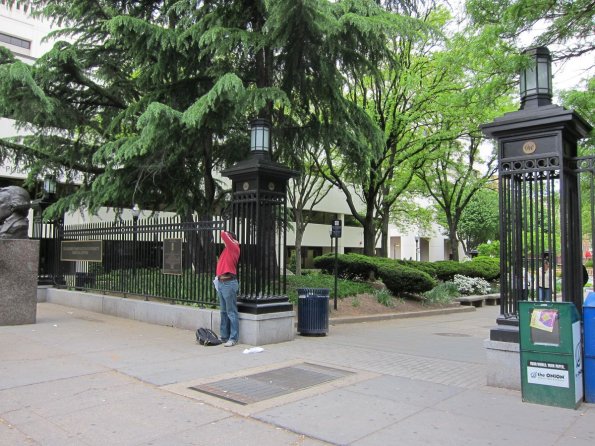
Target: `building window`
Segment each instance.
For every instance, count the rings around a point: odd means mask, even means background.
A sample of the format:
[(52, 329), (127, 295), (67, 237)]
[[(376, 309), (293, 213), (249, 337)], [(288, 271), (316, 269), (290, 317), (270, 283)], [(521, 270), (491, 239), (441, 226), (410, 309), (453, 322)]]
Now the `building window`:
[(344, 217), (344, 226), (355, 227), (362, 227), (361, 223), (354, 217), (351, 215), (346, 214)]
[(314, 224), (331, 225), (333, 221), (338, 218), (337, 214), (333, 213), (329, 213), (317, 211), (303, 211), (304, 216), (310, 218), (310, 223)]
[(2, 33), (0, 33), (0, 42), (1, 42), (17, 47), (23, 48), (29, 50), (30, 50), (31, 46), (31, 41), (26, 40), (22, 39)]

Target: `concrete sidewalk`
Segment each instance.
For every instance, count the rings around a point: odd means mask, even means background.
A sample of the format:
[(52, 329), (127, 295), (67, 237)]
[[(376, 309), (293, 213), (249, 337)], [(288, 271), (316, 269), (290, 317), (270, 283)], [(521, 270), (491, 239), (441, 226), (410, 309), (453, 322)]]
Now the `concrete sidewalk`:
[[(242, 353), (250, 346), (204, 347), (196, 344), (192, 331), (157, 326), (48, 303), (39, 303), (36, 325), (0, 327), (0, 445), (318, 445), (329, 444), (378, 445), (490, 445), (502, 443), (576, 446), (595, 444), (595, 405), (583, 404), (577, 411), (523, 403), (519, 392), (487, 387), (484, 342), (497, 317), (498, 307), (484, 307), (472, 312), (332, 326), (327, 337), (297, 337), (296, 341), (266, 346), (261, 353)], [(267, 392), (298, 384), (306, 388), (267, 398)], [(219, 390), (223, 398), (194, 390), (190, 387)], [(238, 403), (243, 395), (255, 402)], [(255, 382), (261, 391), (242, 393), (253, 389)], [(320, 377), (324, 382), (308, 387)]]

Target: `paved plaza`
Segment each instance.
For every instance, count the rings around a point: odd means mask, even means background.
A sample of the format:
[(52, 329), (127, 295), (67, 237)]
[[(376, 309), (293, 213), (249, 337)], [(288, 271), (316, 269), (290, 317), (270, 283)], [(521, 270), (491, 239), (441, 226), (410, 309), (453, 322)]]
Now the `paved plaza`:
[(39, 303), (37, 324), (0, 327), (0, 446), (8, 445), (272, 445), (486, 445), (507, 444), (585, 446), (595, 444), (595, 405), (582, 404), (577, 411), (524, 403), (519, 392), (486, 386), (486, 356), (483, 343), (497, 317), (498, 307), (484, 307), (471, 312), (331, 326), (328, 337), (296, 337), (295, 341), (264, 346), (262, 352), (244, 353), (252, 346), (204, 347), (197, 344), (191, 331), (148, 324), (48, 303)]

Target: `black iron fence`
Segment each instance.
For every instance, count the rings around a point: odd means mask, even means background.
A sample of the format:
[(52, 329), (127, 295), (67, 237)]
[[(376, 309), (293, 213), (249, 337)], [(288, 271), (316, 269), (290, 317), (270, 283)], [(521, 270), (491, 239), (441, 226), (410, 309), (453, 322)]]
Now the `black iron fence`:
[(574, 302), (580, 310), (582, 306), (585, 284), (593, 289), (592, 277), (584, 277), (585, 252), (593, 253), (595, 246), (595, 156), (569, 158), (566, 165), (561, 165), (560, 157), (548, 156), (502, 162), (499, 171), (501, 222), (501, 276), (500, 280), (502, 315), (506, 317), (516, 317), (518, 300), (549, 300)]
[(220, 233), (225, 227), (225, 221), (220, 220), (204, 221), (183, 221), (178, 217), (166, 218), (153, 218), (63, 226), (58, 223), (39, 226), (43, 230), (33, 236), (41, 240), (40, 281), (63, 287), (96, 291), (116, 294), (141, 296), (146, 299), (159, 298), (182, 303), (193, 303), (202, 306), (218, 306), (217, 296), (212, 282), (215, 275), (217, 256), (222, 248)]

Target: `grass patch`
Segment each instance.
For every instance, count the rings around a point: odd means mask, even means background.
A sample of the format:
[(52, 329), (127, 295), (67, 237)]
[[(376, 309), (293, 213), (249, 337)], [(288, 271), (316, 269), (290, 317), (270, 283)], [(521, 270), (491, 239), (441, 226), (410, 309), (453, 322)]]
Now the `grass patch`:
[[(287, 276), (287, 294), (290, 301), (296, 303), (298, 297), (297, 288), (328, 288), (332, 299), (334, 296), (334, 276), (321, 273), (310, 273), (310, 274), (299, 276)], [(374, 294), (375, 290), (371, 284), (366, 282), (360, 282), (342, 279), (339, 278), (337, 284), (337, 296), (339, 299), (360, 294)]]
[(383, 289), (381, 290), (376, 290), (374, 293), (376, 300), (381, 304), (387, 307), (389, 307), (393, 306), (393, 297), (391, 293), (387, 289)]
[(423, 294), (427, 303), (434, 304), (444, 304), (452, 302), (455, 298), (460, 296), (457, 286), (452, 282), (443, 282), (431, 290)]

